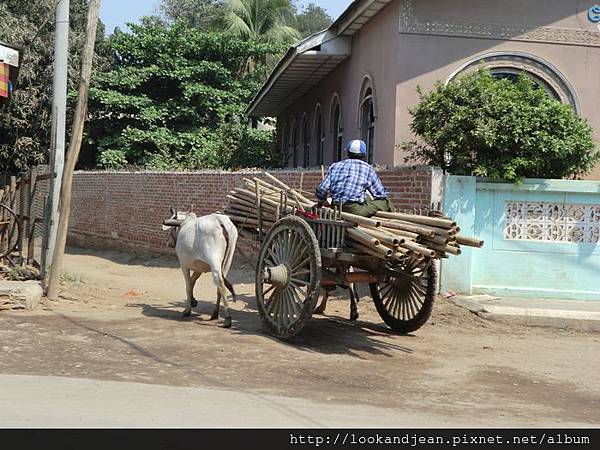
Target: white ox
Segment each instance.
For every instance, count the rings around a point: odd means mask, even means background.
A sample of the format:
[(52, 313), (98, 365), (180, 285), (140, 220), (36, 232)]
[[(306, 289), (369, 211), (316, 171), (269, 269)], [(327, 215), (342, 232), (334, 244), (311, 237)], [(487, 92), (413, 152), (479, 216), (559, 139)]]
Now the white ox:
[(171, 238), (185, 279), (187, 298), (187, 304), (182, 316), (190, 316), (192, 307), (198, 306), (193, 294), (195, 284), (202, 273), (210, 273), (217, 290), (217, 303), (210, 320), (217, 320), (219, 316), (220, 301), (222, 297), (225, 316), (223, 326), (227, 328), (231, 327), (231, 316), (229, 312), (226, 288), (231, 292), (233, 300), (236, 300), (235, 293), (231, 284), (226, 278), (232, 262), (238, 238), (238, 231), (227, 215), (215, 214), (199, 217), (192, 213), (175, 212), (171, 207), (172, 217), (163, 223), (163, 230), (171, 230)]

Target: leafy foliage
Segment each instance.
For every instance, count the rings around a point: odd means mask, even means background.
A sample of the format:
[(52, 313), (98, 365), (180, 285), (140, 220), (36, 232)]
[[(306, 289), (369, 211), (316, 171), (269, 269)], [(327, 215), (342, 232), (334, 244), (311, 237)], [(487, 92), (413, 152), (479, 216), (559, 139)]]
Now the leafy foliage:
[(159, 9), (162, 14), (170, 24), (181, 21), (192, 27), (198, 28), (204, 31), (222, 31), (225, 26), (224, 21), (226, 4), (225, 0), (162, 0)]
[(290, 0), (228, 0), (227, 13), (225, 19), (227, 30), (241, 39), (258, 43), (283, 43), (290, 44), (300, 39), (300, 33), (293, 27), (295, 9)]
[(98, 148), (97, 163), (104, 167), (116, 168), (133, 165), (156, 169), (196, 169), (268, 164), (270, 160), (267, 151), (273, 140), (272, 132), (248, 130), (244, 121), (245, 108), (256, 91), (267, 69), (262, 65), (250, 74), (244, 70), (249, 57), (258, 60), (281, 50), (281, 46), (243, 41), (226, 33), (204, 33), (181, 22), (166, 27), (156, 19), (146, 18), (141, 25), (130, 25), (131, 33), (117, 33), (110, 38), (110, 46), (116, 57), (112, 68), (98, 76), (97, 86), (90, 90), (90, 116), (88, 143), (91, 148)]
[(459, 78), (445, 85), (440, 83), (430, 93), (424, 93), (419, 89), (420, 103), (410, 111), (413, 118), (411, 130), (422, 139), (421, 143), (413, 142), (405, 143), (403, 147), (409, 154), (408, 160), (437, 165), (454, 174), (483, 176), (517, 182), (524, 177), (543, 178), (558, 178), (578, 176), (589, 172), (600, 158), (600, 153), (594, 142), (591, 127), (568, 106), (551, 97), (524, 74), (515, 81), (494, 78), (488, 71), (480, 71)]
[(317, 6), (313, 3), (309, 3), (307, 6), (300, 10), (296, 16), (297, 28), (302, 37), (304, 38), (323, 30), (327, 29), (332, 24), (333, 20), (322, 7)]
[[(16, 174), (30, 166), (46, 162), (50, 143), (50, 120), (52, 89), (54, 30), (54, 0), (39, 0), (35, 2), (27, 2), (20, 0), (3, 0), (0, 4), (0, 41), (10, 44), (24, 47), (25, 51), (21, 59), (19, 77), (10, 103), (0, 109), (0, 177), (9, 174)], [(71, 91), (76, 89), (79, 76), (80, 54), (84, 38), (87, 10), (87, 0), (71, 0), (70, 5), (71, 26), (70, 33), (70, 50), (68, 86)], [(102, 44), (103, 26), (99, 25), (99, 38), (96, 50), (97, 57), (95, 61), (97, 71), (105, 62), (105, 48)]]

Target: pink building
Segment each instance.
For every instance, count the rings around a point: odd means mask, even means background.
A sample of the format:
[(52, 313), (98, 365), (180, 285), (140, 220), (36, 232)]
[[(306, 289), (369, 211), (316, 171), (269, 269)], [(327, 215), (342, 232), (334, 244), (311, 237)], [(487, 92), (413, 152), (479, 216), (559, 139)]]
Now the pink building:
[[(396, 145), (413, 138), (409, 128), (411, 119), (408, 109), (418, 101), (416, 88), (431, 89), (437, 81), (446, 81), (467, 71), (486, 66), (499, 76), (511, 76), (524, 71), (550, 94), (570, 105), (591, 123), (600, 142), (600, 3), (584, 0), (513, 0), (495, 1), (473, 0), (355, 0), (331, 27), (304, 40), (289, 49), (249, 107), (249, 112), (252, 117), (276, 116), (280, 150), (288, 155), (289, 165), (307, 167), (330, 163), (343, 155), (343, 144), (349, 139), (361, 137), (368, 143), (372, 162), (384, 165), (403, 165), (405, 157)], [(600, 166), (589, 177), (600, 180)]]

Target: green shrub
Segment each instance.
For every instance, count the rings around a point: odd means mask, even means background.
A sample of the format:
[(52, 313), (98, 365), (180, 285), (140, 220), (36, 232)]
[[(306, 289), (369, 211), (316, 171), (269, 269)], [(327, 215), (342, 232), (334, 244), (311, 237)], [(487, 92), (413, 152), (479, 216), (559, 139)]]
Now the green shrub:
[(273, 168), (276, 164), (273, 156), (276, 138), (275, 130), (264, 130), (252, 129), (242, 125), (226, 127), (223, 138), (229, 149), (226, 167), (234, 169), (255, 167), (268, 168)]
[(98, 158), (98, 163), (101, 168), (106, 169), (122, 169), (126, 167), (128, 163), (123, 150), (104, 149), (100, 154)]
[(481, 176), (517, 182), (524, 177), (539, 178), (559, 178), (580, 176), (590, 171), (600, 158), (600, 154), (593, 138), (593, 132), (587, 121), (579, 117), (570, 106), (562, 103), (550, 96), (524, 74), (515, 81), (494, 78), (488, 71), (483, 70), (456, 79), (445, 85), (439, 82), (431, 92), (424, 93), (419, 89), (420, 103), (410, 111), (413, 118), (411, 129), (422, 141), (403, 143), (402, 148), (409, 153), (407, 161), (417, 161), (439, 166), (452, 174)]

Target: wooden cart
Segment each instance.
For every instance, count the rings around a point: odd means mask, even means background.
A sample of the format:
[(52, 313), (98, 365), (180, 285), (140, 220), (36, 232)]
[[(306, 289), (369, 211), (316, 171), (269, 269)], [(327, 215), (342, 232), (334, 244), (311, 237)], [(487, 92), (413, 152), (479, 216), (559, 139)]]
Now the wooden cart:
[[(382, 260), (346, 244), (346, 230), (355, 225), (341, 219), (340, 210), (332, 209), (295, 210), (276, 221), (264, 235), (261, 231), (262, 227), (254, 228), (250, 235), (261, 242), (256, 271), (256, 298), (260, 316), (271, 334), (282, 339), (292, 338), (300, 332), (311, 317), (316, 306), (321, 289), (336, 286), (346, 287), (351, 283), (368, 283), (377, 311), (385, 323), (393, 330), (399, 333), (407, 333), (415, 331), (422, 327), (430, 317), (435, 298), (436, 272), (432, 259), (409, 257), (394, 262)], [(249, 232), (247, 228), (241, 227), (247, 237)]]

